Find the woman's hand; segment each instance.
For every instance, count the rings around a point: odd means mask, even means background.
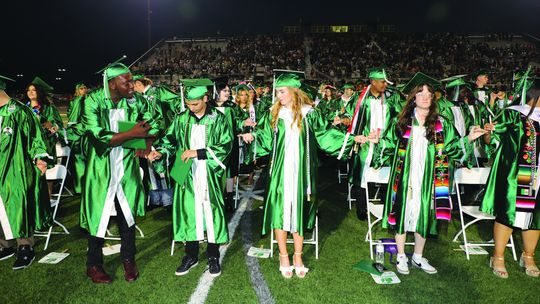
[[[481,136],[487,133],[487,131],[486,131],[479,126],[475,126],[471,127],[468,137],[469,142],[472,142]]]
[[[163,154],[157,151],[152,151],[147,155],[147,159],[151,161],[153,161],[161,159],[162,155]]]
[[[253,127],[257,125],[255,122],[253,122],[251,118],[249,118],[245,120],[243,124],[245,126],[249,127]]]
[[[243,141],[249,144],[253,142],[255,138],[254,137],[252,133],[247,133],[243,134],[239,134],[238,137],[242,138]]]

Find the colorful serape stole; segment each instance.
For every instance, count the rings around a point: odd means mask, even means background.
[[[519,166],[517,176],[516,212],[517,211],[530,213],[534,211],[536,203],[536,190],[535,186],[536,180],[537,161],[536,157],[537,153],[536,141],[537,133],[531,120],[527,119],[525,123],[525,142],[519,156]]]

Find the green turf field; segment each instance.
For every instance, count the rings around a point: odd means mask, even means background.
[[[354,210],[350,211],[345,203],[346,185],[337,185],[335,170],[325,166],[321,170],[320,245],[320,259],[315,259],[313,246],[306,246],[304,261],[310,271],[305,279],[293,278],[289,280],[283,279],[278,271],[277,250],[274,258],[256,260],[273,301],[277,303],[540,303],[538,291],[540,280],[527,277],[507,251],[506,259],[510,278],[506,280],[495,278],[488,267],[488,255],[474,256],[467,262],[464,252],[454,251],[460,245],[450,241],[459,227],[457,214],[450,224],[441,226],[439,238],[429,239],[426,246],[425,255],[438,270],[439,274],[429,275],[411,267],[411,274],[407,276],[399,275],[403,283],[396,285],[376,285],[368,274],[353,269],[353,265],[361,259],[369,258],[369,249],[364,239],[368,223],[357,221]],[[137,261],[141,275],[137,281],[130,283],[124,281],[120,256],[105,257],[105,267],[113,276],[115,280],[111,285],[95,285],[85,276],[85,261],[86,241],[78,226],[79,197],[64,198],[57,218],[69,228],[71,235],[53,235],[48,251],[62,251],[67,249],[71,256],[57,265],[38,264],[37,260],[45,255],[43,238],[38,238],[36,247],[37,255],[36,262],[28,269],[17,271],[11,269],[14,258],[0,262],[0,285],[3,291],[0,296],[0,303],[187,303],[194,292],[206,267],[206,261],[203,247],[200,256],[201,263],[186,276],[176,277],[174,272],[183,254],[182,244],[177,245],[174,256],[170,257],[171,225],[170,215],[161,208],[149,211],[145,218],[139,219],[138,224],[145,234],[145,238],[137,240]],[[264,288],[260,283],[254,286],[250,278],[250,269],[247,265],[245,241],[251,239],[254,246],[269,248],[269,237],[263,237],[259,234],[262,217],[261,202],[256,200],[244,214],[222,264],[222,275],[214,280],[205,303],[259,303],[255,288]],[[491,224],[486,223],[470,228],[468,235],[471,239],[490,238]],[[521,249],[521,236],[516,232],[515,237],[519,253]],[[376,237],[389,236],[377,226]],[[394,266],[388,265],[391,270],[395,270]]]

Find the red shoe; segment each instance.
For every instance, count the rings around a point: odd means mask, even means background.
[[[128,260],[124,260],[123,264],[125,272],[124,276],[126,281],[130,282],[132,281],[134,281],[138,278],[139,274],[138,269],[134,261]]]
[[[98,266],[92,266],[87,268],[87,276],[91,278],[94,283],[99,283],[108,284],[112,283],[112,278],[106,273],[101,265],[96,265]]]

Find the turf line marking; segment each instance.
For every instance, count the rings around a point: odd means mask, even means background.
[[[204,303],[207,297],[211,287],[215,278],[211,276],[208,271],[205,271],[201,277],[198,284],[196,289],[193,294],[192,294],[188,303],[193,304],[200,304]],[[229,238],[232,242],[236,230],[244,213],[246,212],[247,199],[243,199],[239,205],[237,210],[228,225]],[[220,264],[222,264],[222,261],[231,243],[226,245],[220,246]]]
[[[268,304],[274,304],[275,302],[274,298],[273,298],[268,286],[261,271],[259,262],[258,258],[252,257],[246,255],[246,264],[248,268],[250,275],[250,279],[253,287],[258,298],[259,303]],[[242,232],[242,238],[244,245],[244,249],[246,253],[253,244],[252,237],[252,212],[253,200],[248,200],[247,205],[247,212],[245,213],[241,228]]]

